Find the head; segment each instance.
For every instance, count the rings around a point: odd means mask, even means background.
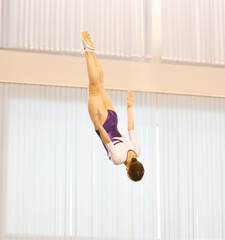
[[[132,157],[131,162],[127,168],[128,177],[132,180],[135,181],[140,181],[142,178],[144,174],[144,168],[141,162],[137,161],[137,159]]]

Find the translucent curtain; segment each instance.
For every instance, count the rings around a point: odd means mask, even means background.
[[[225,20],[224,16],[225,8],[225,4],[223,0],[206,1],[202,0],[162,0],[162,59],[167,60],[186,62],[191,62],[203,64],[224,65],[225,61]]]
[[[1,0],[1,6],[4,5],[4,9],[0,10],[1,14],[3,14],[1,19],[4,19],[1,34],[1,47],[13,49],[23,49],[41,51],[67,53],[83,53],[81,41],[81,32],[85,30],[89,31],[97,47],[97,53],[103,55],[129,57],[149,57],[151,54],[150,37],[151,33],[151,0],[113,0],[98,0],[94,1],[90,0],[81,1],[67,0],[69,1],[57,0]]]
[[[0,106],[1,140],[0,144],[1,153],[0,158],[1,168],[0,181],[1,211],[1,240],[8,237],[17,238],[69,238],[79,239],[83,238],[104,239],[108,238],[127,239],[157,239],[157,200],[154,192],[157,186],[156,167],[156,144],[155,140],[156,128],[156,94],[135,93],[135,103],[134,110],[136,135],[142,147],[140,158],[144,165],[146,173],[142,183],[132,183],[127,176],[124,165],[116,166],[109,160],[99,138],[95,132],[87,112],[87,89],[5,84],[0,84]],[[127,137],[126,91],[109,91],[109,95],[116,108],[119,119],[119,130]]]
[[[125,166],[116,166],[108,159],[100,141],[94,131],[87,109],[87,89],[5,84],[1,83],[0,88],[0,193],[0,239],[13,238],[43,238],[52,237],[59,238],[131,239],[224,239],[223,231],[225,227],[224,210],[225,188],[225,98],[215,98],[146,93],[135,93],[134,117],[136,134],[141,146],[140,160],[145,166],[145,177],[140,183],[132,183],[126,175]],[[118,113],[120,131],[127,137],[126,91],[107,91]]]
[[[225,170],[225,141],[225,99],[214,98],[168,95],[159,95],[158,98],[160,152],[159,150],[160,168],[161,204],[161,219],[162,239],[224,239],[223,230],[225,226],[224,204],[225,188],[224,182]]]

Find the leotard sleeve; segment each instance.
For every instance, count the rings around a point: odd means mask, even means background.
[[[137,155],[137,158],[139,156],[140,152],[140,147],[135,134],[134,130],[132,130],[128,131],[129,134],[129,138],[133,145],[135,151]]]

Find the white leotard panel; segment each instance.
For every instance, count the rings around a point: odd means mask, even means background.
[[[129,140],[126,138],[122,136],[123,137],[116,137],[117,141],[111,142],[106,145],[106,147],[108,151],[108,156],[110,160],[112,160],[115,165],[123,164],[126,161],[127,157],[127,152],[130,150],[134,151],[137,155],[137,157],[139,156],[140,152],[140,147],[136,138],[134,130],[130,130],[129,132],[128,130],[129,136]]]

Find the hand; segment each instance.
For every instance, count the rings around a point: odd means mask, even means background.
[[[132,107],[134,102],[134,97],[132,91],[129,90],[128,92],[127,99],[127,107]]]
[[[103,122],[102,116],[99,110],[100,109],[97,109],[97,115],[96,113],[97,117],[98,122],[97,120],[98,125],[98,129],[99,128],[102,126]]]

